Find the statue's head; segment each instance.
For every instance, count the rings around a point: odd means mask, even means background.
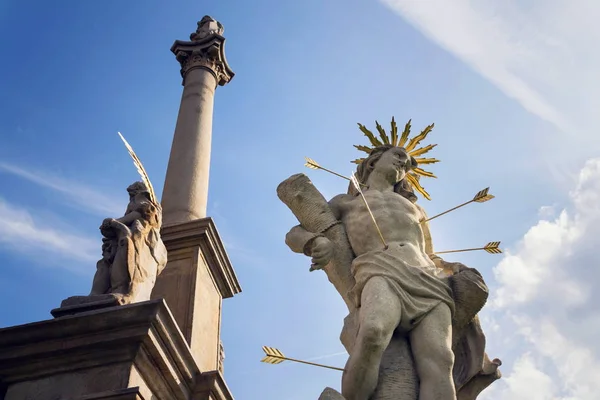
[[[190,35],[190,39],[194,41],[201,40],[206,38],[212,35],[222,35],[224,31],[223,25],[219,22],[210,16],[206,15],[201,20],[197,22],[197,28],[195,32]]]
[[[143,194],[143,193],[147,194],[147,195],[150,200],[150,193],[147,187],[143,182],[139,181],[132,183],[127,189],[127,190],[131,199],[139,194]]]
[[[410,156],[404,148],[391,145],[383,145],[374,148],[370,153],[357,167],[356,176],[360,183],[366,184],[372,172],[376,170],[380,174],[387,177],[394,185],[395,192],[414,202],[417,200],[411,185],[406,179],[406,175],[409,171],[418,166],[417,162],[414,157]],[[349,189],[349,193],[355,194],[355,191]]]

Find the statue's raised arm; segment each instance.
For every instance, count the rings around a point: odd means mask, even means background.
[[[350,269],[351,262],[354,256],[344,228],[335,211],[305,174],[296,174],[282,182],[277,189],[277,193],[282,202],[287,205],[301,224],[293,227],[286,236],[286,243],[292,251],[304,254],[313,258],[313,265],[310,269],[324,269],[330,281],[343,298],[350,311],[355,307],[348,294],[355,284]],[[321,244],[329,242],[329,244],[318,246],[321,239]]]

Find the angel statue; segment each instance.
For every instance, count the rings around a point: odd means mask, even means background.
[[[167,264],[167,250],[161,239],[160,232],[162,220],[162,209],[156,198],[154,191],[143,165],[123,136],[119,133],[143,180],[134,183],[127,188],[129,195],[129,203],[122,218],[106,218],[100,227],[102,237],[102,257],[97,263],[97,270],[94,277],[90,296],[73,296],[63,301],[61,307],[75,306],[89,303],[102,302],[114,304],[126,304],[149,300],[157,277]]]
[[[435,177],[419,167],[424,164],[437,163],[438,159],[418,157],[432,149],[435,145],[415,149],[433,128],[433,124],[428,126],[418,135],[409,140],[411,124],[409,120],[400,136],[395,122],[392,118],[390,135],[377,123],[380,139],[360,123],[359,128],[369,139],[373,147],[354,146],[369,154],[366,158],[355,160],[358,165],[347,193],[336,196],[327,202],[304,174],[293,175],[278,186],[278,196],[295,214],[300,223],[287,234],[286,243],[292,251],[312,257],[311,270],[323,269],[348,306],[349,313],[344,322],[341,339],[350,356],[343,373],[341,400],[381,400],[385,399],[420,400],[473,400],[489,384],[500,377],[499,360],[490,360],[485,353],[485,339],[476,316],[487,300],[488,290],[479,272],[460,263],[447,262],[434,254],[426,213],[416,202],[415,190],[430,200],[429,195],[420,184],[420,176]]]

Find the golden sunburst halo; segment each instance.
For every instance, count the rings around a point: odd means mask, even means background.
[[[355,148],[368,154],[375,148],[380,146],[389,145],[405,148],[409,155],[415,158],[419,165],[433,164],[440,161],[439,159],[422,157],[438,144],[435,144],[419,147],[420,143],[427,137],[434,127],[433,123],[427,126],[416,136],[409,138],[411,129],[411,119],[407,123],[399,137],[398,130],[394,117],[392,117],[391,123],[390,134],[388,135],[383,127],[376,121],[376,128],[380,137],[376,137],[373,132],[358,122],[359,128],[370,141],[371,146],[359,145],[354,145]],[[422,194],[426,199],[431,200],[430,194],[420,185],[420,177],[426,177],[437,178],[434,174],[417,167],[409,172],[406,177],[415,190]],[[351,162],[359,164],[366,158],[360,158]]]

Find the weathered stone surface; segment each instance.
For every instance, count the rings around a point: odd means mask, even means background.
[[[76,296],[69,297],[61,302],[61,307],[51,310],[51,314],[55,317],[59,317],[67,315],[71,315],[79,313],[120,305],[120,297],[110,294],[106,294],[104,295]]]
[[[221,307],[223,298],[231,297],[242,291],[219,234],[211,217],[203,219],[164,227],[161,234],[169,253],[169,261],[163,273],[159,276],[152,295],[154,299],[164,298],[168,303],[179,326],[190,347],[195,358],[202,370],[218,370],[219,363]]]
[[[0,329],[0,387],[6,387],[5,400],[96,399],[133,399],[178,400],[211,399],[228,400],[232,398],[219,373],[215,371],[207,371],[202,374],[164,301],[156,300],[85,312],[40,322]]]
[[[162,218],[161,207],[153,199],[153,192],[142,182],[136,182],[127,188],[130,200],[124,216],[120,218],[106,218],[100,227],[102,235],[102,258],[97,263],[97,268],[89,296],[74,296],[64,300],[60,309],[53,310],[53,315],[63,315],[118,304],[122,305],[149,300],[157,277],[165,267],[167,260],[167,251],[160,236]]]
[[[420,396],[431,398],[451,398],[457,390],[460,400],[474,399],[473,394],[495,380],[498,364],[485,356],[485,339],[475,316],[487,301],[488,290],[479,273],[458,263],[449,263],[434,254],[424,210],[414,203],[416,198],[405,181],[406,173],[416,166],[416,162],[404,149],[388,145],[375,148],[357,168],[358,185],[363,185],[364,196],[351,186],[348,194],[340,195],[327,202],[304,175],[295,175],[278,185],[278,196],[295,214],[300,223],[287,234],[286,243],[294,251],[312,257],[311,270],[323,269],[346,303],[350,311],[340,337],[350,356],[342,381],[342,392],[348,400],[368,398],[375,400],[415,400]],[[432,368],[420,368],[421,377],[416,374],[415,360],[427,359]],[[419,382],[428,378],[437,385],[423,385]],[[373,216],[379,226],[374,227]],[[375,392],[369,390],[377,384]]]
[[[201,41],[213,35],[218,35],[222,36],[224,31],[223,25],[210,16],[206,15],[197,23],[197,30],[190,35],[190,40],[195,41]]]
[[[329,387],[328,387],[324,389],[324,390],[320,395],[318,400],[345,400],[343,396],[337,391]]]

